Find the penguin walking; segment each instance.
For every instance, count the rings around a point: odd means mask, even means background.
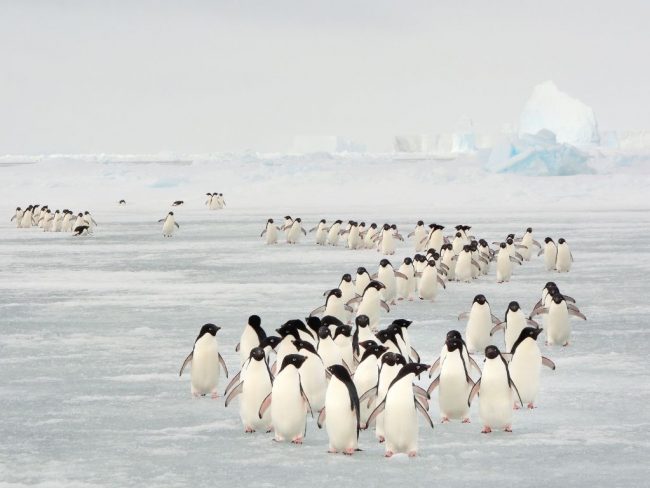
[[[539,251],[538,256],[544,254],[544,265],[546,270],[549,271],[554,270],[556,265],[557,251],[557,247],[555,243],[551,237],[546,237],[544,241],[545,243],[544,247]]]
[[[443,244],[442,248],[440,252],[441,260],[440,258],[441,266],[446,266],[447,276],[447,280],[451,281],[455,280],[455,272],[456,262],[455,255],[452,248],[452,244]]]
[[[367,286],[371,281],[372,279],[365,267],[358,267],[357,270],[355,282],[355,295],[362,296]]]
[[[500,248],[497,255],[497,265],[496,275],[498,283],[509,282],[512,274],[512,263],[521,264],[521,262],[516,258],[510,255],[510,253],[507,248],[507,244],[504,242],[500,243]]]
[[[420,252],[426,250],[425,246],[427,238],[427,232],[425,229],[423,220],[419,220],[416,224],[415,229],[406,236],[409,238],[413,237],[414,246],[415,252]]]
[[[439,273],[435,260],[430,260],[422,272],[419,281],[418,290],[419,298],[422,300],[429,300],[434,301],[437,295],[439,287],[446,288],[446,286]]]
[[[510,375],[508,364],[496,346],[490,345],[485,350],[485,364],[483,368],[481,378],[476,382],[471,391],[468,400],[468,406],[470,406],[475,395],[479,394],[479,413],[483,426],[482,433],[490,433],[494,429],[503,429],[507,432],[512,432],[513,405],[514,394],[522,405],[517,388]]]
[[[429,377],[431,378],[444,362],[448,353],[447,342],[451,340],[456,340],[460,342],[461,346],[460,348],[463,358],[468,370],[473,367],[478,373],[482,372],[474,359],[470,356],[466,345],[459,331],[455,330],[449,330],[446,335],[445,342],[441,350],[440,355],[432,365],[429,371]]]
[[[483,352],[490,343],[491,339],[491,332],[493,325],[498,324],[501,322],[498,318],[491,313],[491,309],[489,303],[484,295],[480,294],[474,297],[470,311],[462,313],[458,316],[458,320],[467,319],[465,334],[468,352],[473,353]]]
[[[395,235],[392,230],[389,224],[384,224],[381,234],[378,237],[378,243],[379,245],[378,250],[384,255],[391,255],[395,253]]]
[[[573,261],[573,257],[570,250],[568,244],[564,238],[560,238],[558,241],[557,252],[556,257],[555,268],[559,273],[565,272],[569,272]]]
[[[327,244],[333,246],[337,246],[338,244],[340,235],[342,220],[336,220],[329,229],[327,235]]]
[[[92,231],[97,225],[97,223],[92,216],[89,211],[85,211],[84,214],[83,218],[86,223]]]
[[[514,344],[510,353],[509,371],[513,382],[518,385],[518,389],[522,402],[526,404],[529,410],[535,408],[535,403],[538,395],[541,367],[543,365],[555,370],[555,364],[549,359],[542,356],[536,341],[543,329],[530,327],[525,327],[521,332],[520,336]],[[515,402],[515,409],[518,405]]]
[[[306,235],[307,233],[301,224],[302,222],[300,218],[296,218],[288,229],[285,226],[285,230],[287,230],[286,239],[288,244],[294,244],[298,243],[302,234]]]
[[[341,290],[343,303],[346,303],[356,296],[355,288],[355,284],[352,280],[351,274],[345,273],[342,277],[338,287]]]
[[[365,392],[375,387],[378,383],[379,367],[379,358],[389,349],[385,346],[377,344],[373,341],[367,341],[365,351],[354,373],[354,383],[357,391]],[[368,418],[374,407],[374,401],[369,401],[362,404],[360,410],[360,422],[361,428],[366,428]]]
[[[33,221],[32,214],[33,208],[30,204],[25,210],[22,214],[20,219],[20,223],[19,227],[22,228],[31,228],[34,222]]]
[[[163,224],[162,233],[164,237],[172,237],[176,226],[176,228],[180,228],[179,224],[175,221],[174,217],[174,213],[170,211],[166,217],[158,221],[159,223],[164,222]]]
[[[258,415],[261,420],[268,408],[271,407],[271,419],[275,434],[274,441],[281,442],[288,440],[296,444],[302,444],[306,431],[306,418],[307,412],[313,414],[302,385],[300,370],[307,358],[298,354],[290,354],[284,357],[280,370],[274,380],[271,392],[263,401],[259,409]]]
[[[353,310],[350,306],[343,302],[342,297],[343,295],[340,289],[336,288],[327,292],[327,296],[325,305],[319,307],[310,312],[310,316],[315,316],[319,314],[327,315],[335,317],[342,322],[346,322],[347,320],[348,314],[353,312]]]
[[[458,281],[471,282],[474,276],[474,270],[475,268],[478,272],[479,266],[478,262],[473,259],[470,245],[464,245],[462,249],[456,257],[455,279]]]
[[[270,217],[267,221],[265,228],[260,235],[262,238],[266,233],[266,244],[269,245],[273,244],[277,244],[278,240],[278,233],[281,229],[274,224],[274,220]]]
[[[377,223],[371,223],[368,229],[365,233],[363,242],[366,249],[372,249],[374,246],[375,237],[377,236]]]
[[[295,340],[294,344],[299,353],[307,358],[301,367],[301,383],[306,396],[313,411],[319,412],[324,406],[327,384],[327,378],[325,366],[314,345],[309,342],[301,340]]]
[[[315,240],[316,244],[321,246],[326,244],[327,239],[327,235],[328,229],[326,225],[326,219],[321,219],[317,226],[309,230],[309,233],[316,231]]]
[[[437,387],[439,392],[438,396],[441,422],[445,423],[452,419],[459,419],[464,423],[469,423],[469,407],[467,399],[474,383],[469,374],[467,365],[463,355],[463,342],[457,338],[448,338],[445,345],[446,351],[445,359],[440,363],[440,373],[428,388],[427,393],[431,394]]]
[[[391,457],[396,453],[407,453],[409,457],[417,456],[419,434],[418,430],[417,411],[419,410],[426,419],[428,424],[433,428],[433,423],[426,409],[420,402],[413,391],[413,380],[430,367],[426,364],[416,363],[409,363],[402,367],[390,385],[384,399],[373,411],[368,420],[369,425],[380,413],[384,412],[385,453],[385,457]]]
[[[11,217],[10,222],[15,220],[16,222],[16,227],[19,228],[21,223],[22,215],[23,217],[24,211],[20,208],[22,207],[17,207],[15,211],[15,214]]]
[[[350,226],[348,230],[347,245],[348,249],[354,250],[359,248],[362,242],[359,231],[358,223],[354,221],[350,221]]]
[[[505,348],[506,352],[510,352],[514,344],[519,337],[523,329],[529,325],[539,329],[539,324],[529,318],[526,318],[518,302],[514,301],[511,301],[506,310],[504,321],[499,323],[493,327],[490,333],[491,337],[497,330],[504,330],[505,340]]]
[[[535,309],[531,315],[531,317],[542,314],[547,314],[545,324],[547,328],[546,333],[546,345],[560,345],[565,346],[569,345],[571,334],[571,330],[569,316],[572,315],[587,321],[587,319],[574,304],[568,303],[564,296],[558,291],[553,294],[548,306]]]
[[[209,393],[213,399],[218,397],[217,388],[222,366],[227,379],[228,371],[225,363],[219,351],[216,335],[220,327],[210,323],[203,325],[196,340],[192,351],[185,359],[179,373],[179,378],[185,369],[191,362],[191,392],[194,397],[203,396]]]
[[[380,308],[382,308],[388,313],[391,311],[387,303],[381,299],[380,291],[385,288],[385,285],[377,281],[371,281],[365,289],[362,296],[353,299],[347,304],[354,303],[359,303],[356,314],[358,315],[366,315],[369,320],[371,329],[376,329],[379,323],[380,313]]]
[[[321,358],[325,368],[337,364],[342,365],[350,371],[350,367],[343,358],[343,354],[340,347],[335,342],[329,327],[323,324],[318,331],[318,335],[319,339],[317,347],[317,352],[320,357]]]
[[[244,327],[240,340],[235,349],[239,353],[241,365],[250,358],[250,352],[253,348],[258,347],[266,337],[266,334],[261,325],[261,318],[256,315],[251,315],[248,319],[247,323]]]
[[[268,433],[271,429],[271,412],[267,409],[262,416],[258,415],[260,405],[272,390],[273,378],[269,368],[263,347],[255,347],[250,350],[249,358],[242,364],[242,369],[236,378],[240,378],[239,383],[226,394],[225,406],[227,407],[241,393],[239,413],[246,433],[250,433],[260,430]]]
[[[320,429],[325,422],[329,443],[328,453],[335,453],[341,451],[347,455],[352,455],[358,448],[358,442],[360,426],[360,406],[357,390],[348,370],[340,365],[333,365],[327,368],[331,378],[327,390],[324,407],[320,412],[317,425]]]
[[[379,268],[377,273],[372,278],[377,280],[385,286],[381,293],[382,299],[389,304],[394,305],[397,291],[396,277],[407,279],[407,277],[394,269],[392,265],[388,259],[382,259],[379,264]]]
[[[539,249],[543,248],[540,243],[533,239],[532,232],[533,234],[533,229],[529,226],[521,239],[517,239],[523,247],[520,252],[523,258],[523,260],[528,261],[530,260],[532,254],[533,246],[535,246]]]
[[[441,252],[442,247],[445,243],[446,239],[443,234],[442,230],[446,227],[434,223],[429,225],[430,230],[427,238],[424,245],[424,249],[432,249],[439,253]]]
[[[397,281],[397,296],[398,300],[405,300],[403,299],[413,300],[413,294],[415,290],[415,270],[412,259],[409,257],[405,257],[398,271],[401,275]]]
[[[353,373],[355,365],[354,359],[353,334],[350,326],[346,325],[337,326],[333,335],[333,341],[338,346],[341,353],[342,361],[343,365],[347,367]]]

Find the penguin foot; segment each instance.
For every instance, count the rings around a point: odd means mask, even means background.
[[[514,403],[513,408],[515,410],[519,410],[520,408],[519,404],[518,403]]]
[[[336,449],[330,448],[327,452],[331,454],[334,454],[338,452]]]
[[[346,455],[350,456],[353,455],[353,454],[355,450],[354,448],[346,448],[343,453]]]
[[[481,433],[485,434],[493,432],[489,426],[484,426],[481,432]]]
[[[529,409],[533,409],[538,408],[533,404],[535,403],[532,402],[528,403],[527,408]]]
[[[384,456],[387,458],[388,458],[392,457],[394,453],[392,451],[388,450],[386,451]]]
[[[303,438],[304,437],[300,436],[295,438],[292,440],[292,443],[297,444],[302,444],[303,442]]]
[[[512,431],[512,429],[510,425],[507,425],[504,429],[505,432],[507,432],[511,433]]]
[[[214,399],[215,399],[219,398],[219,394],[216,392],[212,392],[211,394],[211,398]]]
[[[409,450],[408,455],[409,458],[413,458],[417,456],[417,451],[410,451]]]
[[[449,422],[449,418],[447,417],[442,417],[441,419],[441,423],[445,423]]]
[[[245,429],[245,433],[253,433],[256,431],[251,427],[247,426]]]
[[[471,423],[471,420],[468,418],[464,418],[463,420],[462,418],[462,423],[465,424]]]
[[[377,437],[377,438],[380,444],[381,443],[385,442],[385,437],[380,435],[380,436]]]

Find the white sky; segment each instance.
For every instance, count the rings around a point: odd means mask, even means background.
[[[280,151],[288,149],[295,134],[341,134],[367,144],[370,150],[390,150],[394,134],[452,131],[463,114],[473,118],[477,132],[496,132],[506,123],[515,123],[533,85],[551,78],[564,91],[593,107],[602,129],[650,129],[649,1],[490,0],[366,1],[341,0],[189,1],[114,1],[0,0],[0,153],[160,152],[210,152],[247,150]]]

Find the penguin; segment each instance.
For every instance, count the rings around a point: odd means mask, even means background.
[[[447,276],[447,280],[451,281],[455,280],[455,270],[456,264],[455,255],[451,244],[443,244],[440,254],[441,258],[440,257],[441,266],[446,266]]]
[[[427,411],[413,391],[413,380],[430,367],[426,364],[418,363],[409,363],[402,367],[391,383],[384,399],[373,411],[368,419],[368,426],[380,413],[384,412],[385,457],[391,457],[396,453],[407,453],[409,457],[416,457],[418,448],[418,433],[417,410],[421,412],[429,424],[433,429],[433,422],[429,416]]]
[[[370,341],[374,343],[376,338],[371,329],[369,316],[363,315],[358,315],[355,319],[355,330],[351,339],[352,350],[356,358],[360,358],[362,353],[360,346],[361,343]]]
[[[375,343],[367,347],[355,371],[354,378],[354,383],[357,391],[365,392],[378,385],[378,379],[379,369],[378,364],[380,357],[389,349],[385,346],[381,345]],[[374,407],[374,400],[361,405],[360,412],[360,424],[362,429],[365,429],[367,420]]]
[[[355,365],[354,360],[353,335],[350,325],[341,325],[336,327],[333,337],[334,342],[340,349],[343,365],[347,367],[353,373]]]
[[[510,256],[516,258],[516,259],[520,265],[523,260],[523,256],[517,250],[523,247],[525,247],[518,244],[515,244],[514,239],[514,234],[509,234],[507,237],[505,242]],[[499,244],[498,242],[495,244]]]
[[[217,207],[218,209],[222,209],[226,207],[226,203],[224,197],[222,193],[219,193],[217,196]]]
[[[286,239],[288,244],[294,244],[298,243],[302,234],[306,235],[307,233],[301,224],[302,222],[300,218],[296,218],[293,222],[286,235]]]
[[[61,227],[62,232],[69,232],[73,230],[72,227],[73,223],[74,215],[71,211],[67,210],[64,210],[65,215],[64,215]]]
[[[504,321],[499,323],[493,327],[490,333],[491,337],[497,330],[504,330],[505,334],[505,348],[506,352],[510,352],[515,342],[518,338],[522,330],[529,325],[539,329],[539,324],[529,318],[526,318],[519,304],[515,301],[511,301],[506,310]]]
[[[32,212],[33,207],[30,204],[25,210],[22,214],[20,221],[20,227],[23,228],[28,228],[32,227],[33,223]]]
[[[427,300],[434,301],[437,295],[439,286],[446,289],[446,285],[439,275],[439,272],[434,259],[428,261],[427,265],[421,273],[418,289],[419,298],[422,300]]]
[[[59,210],[56,210],[53,217],[50,228],[51,233],[52,232],[61,232],[62,215]]]
[[[208,209],[212,210],[212,204],[214,197],[214,195],[213,194],[208,192],[207,194],[206,192],[207,200],[205,201],[205,205],[208,206]]]
[[[15,213],[10,220],[10,222],[15,220],[16,222],[16,227],[19,228],[21,223],[22,215],[23,217],[24,211],[20,208],[22,207],[17,207],[15,211]]]
[[[321,313],[335,317],[342,322],[347,321],[348,312],[352,313],[353,311],[350,306],[343,302],[342,297],[342,292],[339,288],[328,291],[325,305],[319,307],[310,312],[310,317]]]
[[[381,293],[382,299],[387,303],[394,305],[397,290],[396,283],[396,277],[398,276],[404,279],[407,279],[407,277],[394,269],[392,265],[388,259],[382,259],[379,264],[379,268],[377,273],[372,278],[377,280],[386,286]]]
[[[412,346],[408,329],[412,325],[412,321],[404,319],[396,319],[392,322],[391,326],[396,326],[399,330],[399,337],[403,342],[403,346],[400,348],[405,352],[404,356],[408,359],[409,358],[414,362],[420,362],[420,358],[419,355]]]
[[[490,345],[485,350],[485,363],[481,377],[472,388],[468,400],[469,407],[475,395],[480,394],[479,413],[483,426],[482,433],[491,433],[493,428],[498,429],[502,428],[507,432],[512,432],[513,402],[514,394],[516,394],[520,404],[522,404],[516,384],[512,381],[507,363],[496,346]]]
[[[288,321],[275,331],[283,338],[275,348],[276,354],[276,361],[271,367],[271,371],[274,375],[277,373],[276,369],[282,365],[285,356],[299,353],[293,342],[295,340],[301,340],[301,337],[298,332],[297,325],[298,321]]]
[[[480,239],[478,242],[478,249],[481,259],[479,259],[479,263],[481,266],[481,275],[487,275],[490,267],[490,263],[493,259],[494,253],[485,239]]]
[[[338,245],[341,228],[342,220],[336,220],[328,230],[327,239],[327,244],[331,246],[336,246]]]
[[[497,255],[497,270],[496,275],[497,279],[497,283],[509,282],[512,274],[512,263],[522,264],[515,257],[511,256],[507,248],[507,244],[504,242],[500,243],[500,248]]]
[[[260,235],[262,238],[266,233],[266,244],[269,245],[273,244],[277,244],[278,240],[278,233],[281,229],[274,224],[274,220],[270,217],[267,221],[265,228]]]
[[[333,365],[327,368],[331,378],[327,390],[324,407],[320,412],[317,424],[320,429],[325,422],[329,443],[328,453],[334,453],[341,451],[347,455],[352,455],[358,448],[358,442],[360,427],[360,405],[357,390],[348,370],[340,365]]]
[[[271,412],[267,409],[261,418],[258,414],[260,405],[272,390],[273,378],[269,368],[264,349],[260,347],[255,347],[250,350],[248,359],[242,364],[242,369],[236,378],[240,377],[241,381],[226,394],[225,407],[227,407],[237,395],[241,394],[239,413],[246,433],[252,433],[259,429],[269,433],[271,429]]]
[[[565,272],[569,272],[573,261],[573,257],[569,248],[568,244],[564,238],[560,238],[558,241],[557,252],[556,256],[555,269],[560,273]]]
[[[381,299],[380,290],[385,289],[385,285],[377,281],[371,281],[365,289],[361,297],[357,297],[351,300],[348,304],[352,302],[359,303],[359,305],[356,312],[357,316],[362,315],[366,315],[369,319],[371,329],[375,329],[378,325],[380,316],[380,308],[382,308],[388,313],[391,311],[387,303]]]
[[[355,284],[352,280],[351,274],[345,273],[342,277],[338,287],[341,290],[343,303],[347,303],[350,300],[356,296],[355,288]]]
[[[462,249],[458,254],[456,258],[455,277],[457,281],[471,282],[473,278],[473,269],[479,270],[479,263],[473,259],[470,245],[464,245]]]
[[[72,226],[73,230],[80,226],[87,226],[87,224],[84,219],[83,217],[83,213],[79,212],[77,215]]]
[[[389,224],[384,224],[383,229],[381,233],[378,237],[378,250],[384,255],[391,255],[395,253],[395,237]]]
[[[431,366],[429,373],[429,377],[431,378],[436,370],[444,363],[448,350],[447,345],[447,341],[454,339],[460,341],[461,345],[461,352],[463,356],[464,362],[469,370],[470,367],[474,368],[478,373],[482,372],[474,359],[470,356],[466,345],[459,331],[455,330],[449,330],[446,335],[445,342],[441,350],[440,355]]]
[[[552,238],[547,236],[544,241],[545,243],[544,247],[539,251],[538,256],[544,254],[544,265],[546,270],[550,271],[555,269],[557,253],[557,247]]]
[[[324,364],[315,347],[309,342],[301,340],[294,340],[293,342],[299,353],[307,358],[301,368],[301,381],[304,391],[313,411],[320,411],[324,405],[327,386],[327,377]]]
[[[418,253],[413,256],[413,262],[415,274],[415,278],[416,286],[415,284],[416,291],[419,291],[421,277],[424,270],[427,267],[428,263],[427,256],[435,260],[432,255],[428,254],[428,252],[426,256]]]
[[[174,207],[180,206],[184,204],[184,201],[180,200],[179,200],[172,202],[171,206]]]
[[[333,365],[342,365],[351,372],[350,367],[345,361],[344,362],[342,349],[335,343],[331,332],[328,326],[323,325],[319,328],[318,335],[319,339],[317,347],[317,352],[326,368]]]
[[[467,243],[467,239],[463,237],[462,233],[459,231],[457,232],[456,232],[453,240],[451,244],[454,255],[458,255],[466,244]]]
[[[512,347],[509,355],[510,359],[509,366],[510,375],[514,383],[518,385],[518,389],[522,402],[526,404],[529,409],[534,409],[539,389],[539,380],[542,365],[546,366],[553,370],[556,368],[554,363],[549,359],[542,356],[536,341],[543,329],[530,327],[525,327],[522,331]]]
[[[291,229],[293,222],[293,218],[288,215],[284,217],[284,224],[281,229],[285,232],[285,237],[287,237],[290,229]]]
[[[322,325],[327,326],[329,329],[331,334],[334,335],[336,330],[339,326],[346,325],[342,321],[335,317],[330,315],[324,315],[320,321],[319,327]],[[317,319],[317,317],[309,317],[308,320],[312,320]],[[316,330],[316,335],[318,335],[318,330]],[[351,326],[346,326],[349,327],[351,330]]]
[[[446,351],[445,359],[441,362],[439,375],[431,384],[427,390],[428,395],[432,393],[437,386],[439,390],[438,398],[442,424],[452,419],[459,419],[464,423],[469,423],[469,407],[467,399],[474,383],[469,374],[463,353],[463,342],[457,338],[448,338],[445,345]]]
[[[220,327],[210,323],[203,325],[195,342],[192,351],[185,359],[179,373],[179,378],[186,366],[191,362],[191,392],[194,397],[203,396],[210,393],[213,399],[218,397],[217,387],[222,366],[227,379],[228,371],[225,363],[219,351],[216,335]]]
[[[565,298],[558,290],[553,294],[548,307],[540,308],[535,309],[530,317],[541,314],[547,314],[545,324],[547,328],[546,333],[546,345],[557,345],[568,346],[571,335],[571,330],[569,316],[572,315],[587,321],[587,319],[574,304],[568,303]]]
[[[424,251],[427,238],[427,232],[425,229],[423,220],[419,220],[416,224],[415,228],[412,232],[408,234],[407,238],[413,237],[414,245],[415,252],[419,252]]]
[[[368,229],[365,233],[364,238],[364,247],[367,249],[372,249],[374,244],[375,237],[377,236],[377,223],[371,223]]]
[[[317,226],[309,230],[310,233],[316,231],[315,241],[317,245],[325,245],[327,238],[327,233],[328,229],[327,228],[325,219],[321,219]]]
[[[413,300],[413,294],[415,290],[415,270],[412,259],[409,257],[405,257],[398,271],[404,277],[400,277],[397,281],[397,299],[401,301],[405,299]]]
[[[96,222],[88,211],[84,211],[84,220],[91,230],[93,230],[95,226],[97,226]]]
[[[89,227],[86,225],[82,225],[75,227],[75,228],[73,232],[73,236],[88,235],[89,233]]]
[[[355,282],[355,295],[362,296],[364,291],[371,280],[371,276],[364,267],[358,267]]]
[[[433,249],[437,252],[440,253],[443,245],[445,244],[445,238],[442,231],[445,227],[434,223],[429,225],[429,233],[426,241],[425,242],[424,249]]]
[[[166,217],[157,222],[164,222],[162,230],[163,237],[172,237],[174,231],[174,227],[179,228],[179,224],[175,221],[174,217],[174,213],[170,211]]]
[[[266,337],[266,334],[261,325],[261,318],[256,315],[251,315],[248,319],[247,323],[244,327],[244,330],[234,351],[239,352],[241,365],[250,358],[250,352],[253,348],[258,347]]]
[[[471,353],[483,352],[490,343],[491,337],[490,333],[493,325],[499,324],[501,321],[491,313],[490,305],[485,296],[480,293],[474,297],[470,311],[462,313],[458,316],[458,320],[462,320],[467,319],[465,334],[468,352]]]
[[[274,439],[278,442],[289,440],[296,444],[302,444],[306,431],[306,418],[307,412],[313,414],[302,385],[300,370],[307,358],[303,355],[295,354],[288,354],[283,360],[280,370],[274,380],[271,393],[264,399],[259,409],[258,415],[261,420],[267,409],[271,407],[271,419],[275,434]]]
[[[533,239],[532,232],[533,234],[533,229],[529,226],[521,239],[516,239],[523,247],[520,252],[522,256],[525,261],[529,261],[532,254],[532,250],[533,246],[537,246],[540,250],[542,247],[540,243]]]
[[[118,205],[122,206],[126,206],[126,200],[122,199],[120,201],[119,199]]]
[[[403,341],[398,340],[398,332],[395,327],[389,326],[387,328],[380,330],[375,334],[376,340],[386,347],[388,352],[392,352],[398,354],[407,353],[401,349],[404,346]]]
[[[50,229],[50,224],[53,217],[53,216],[50,209],[49,210],[48,208],[39,220],[39,226],[44,230],[42,231],[48,232]]]

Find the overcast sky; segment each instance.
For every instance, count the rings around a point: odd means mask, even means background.
[[[494,133],[506,123],[515,123],[533,85],[551,78],[564,91],[592,106],[602,129],[650,129],[650,33],[650,1],[489,0],[367,1],[341,0],[304,1],[274,0],[252,1],[114,1],[0,0],[0,153],[146,153],[157,152],[280,151],[288,149],[295,134],[327,134],[347,136],[367,144],[370,150],[388,150],[394,134],[452,131],[462,115],[472,117],[477,132]]]

